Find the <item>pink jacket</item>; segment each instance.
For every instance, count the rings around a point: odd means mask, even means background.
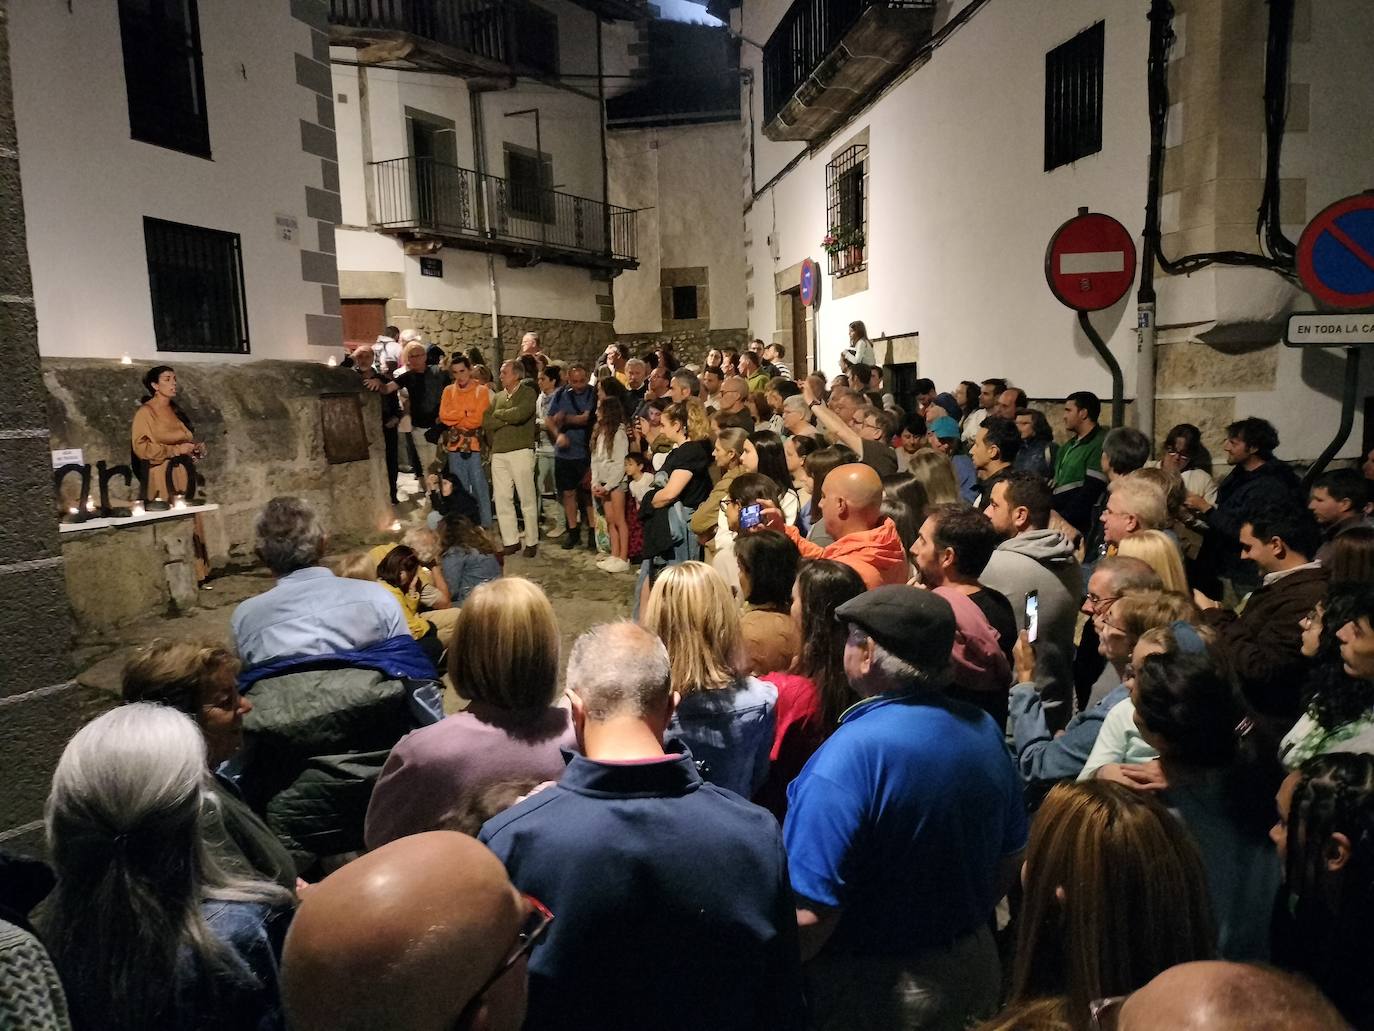
[[[977,604],[964,594],[951,587],[942,586],[932,589],[934,593],[945,599],[952,607],[956,621],[953,655],[953,680],[955,685],[967,691],[991,693],[1007,693],[1011,686],[1011,672],[997,634]]]

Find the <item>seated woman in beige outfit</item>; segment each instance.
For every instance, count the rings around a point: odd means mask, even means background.
[[[176,468],[170,482],[168,478],[169,465],[172,459],[183,456],[199,459],[205,456],[205,445],[193,441],[191,421],[176,404],[177,380],[174,370],[168,366],[155,366],[144,376],[143,383],[150,395],[139,407],[134,417],[131,432],[132,451],[137,461],[147,465],[146,498],[150,510],[165,508],[175,494],[188,494],[189,479],[186,468]]]

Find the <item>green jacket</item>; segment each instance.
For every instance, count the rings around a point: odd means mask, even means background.
[[[496,454],[532,449],[535,444],[535,413],[537,393],[527,382],[522,381],[512,393],[502,391],[495,394],[484,416],[483,425],[488,435],[491,453]]]

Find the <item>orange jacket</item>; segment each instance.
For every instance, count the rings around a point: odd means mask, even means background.
[[[486,387],[472,379],[466,388],[461,388],[455,383],[446,387],[441,397],[439,422],[459,432],[450,435],[449,451],[480,451],[480,441],[475,435],[482,426],[483,417],[490,403],[490,395]]]
[[[869,590],[884,584],[905,584],[909,578],[905,550],[892,519],[885,519],[881,525],[871,530],[852,532],[824,548],[802,537],[795,527],[789,525],[785,529],[788,536],[797,545],[802,557],[810,559],[820,558],[838,561],[853,568],[860,575]]]

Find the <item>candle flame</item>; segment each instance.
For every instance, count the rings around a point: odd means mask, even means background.
[[[132,365],[132,361],[127,351],[120,356],[120,364],[127,366]]]

